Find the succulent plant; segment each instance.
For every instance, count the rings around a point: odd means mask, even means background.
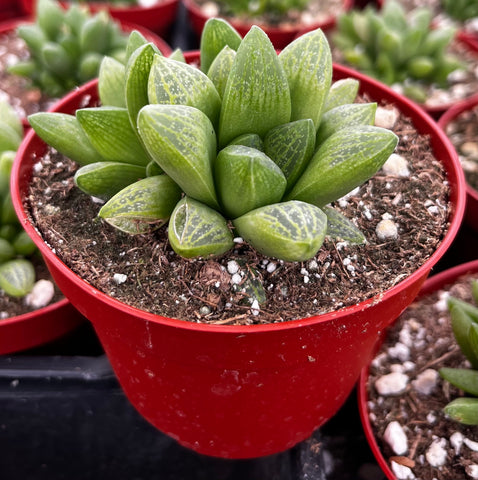
[[[102,57],[108,55],[124,62],[127,37],[105,10],[94,15],[90,14],[87,8],[74,5],[65,10],[52,0],[38,0],[35,23],[18,26],[17,32],[27,45],[30,55],[28,59],[17,63],[8,69],[11,73],[29,78],[33,84],[49,96],[56,97],[97,76]]]
[[[364,237],[353,223],[328,205],[370,178],[390,156],[399,140],[392,131],[373,126],[376,103],[353,104],[359,83],[351,78],[332,84],[332,61],[328,43],[321,29],[310,32],[297,39],[278,55],[265,33],[254,25],[243,40],[228,23],[219,19],[210,19],[205,26],[201,42],[201,70],[191,65],[162,56],[152,44],[141,44],[132,34],[127,50],[129,58],[125,66],[107,56],[102,63],[99,78],[100,107],[78,109],[75,115],[42,112],[28,117],[39,137],[83,166],[75,174],[76,185],[85,192],[106,201],[98,215],[114,227],[132,234],[146,233],[168,223],[168,236],[172,248],[183,257],[222,255],[234,246],[234,237],[242,237],[260,253],[287,261],[301,261],[313,257],[320,248],[326,235],[339,237],[351,242],[364,243]]]
[[[432,12],[426,8],[417,8],[407,16],[403,7],[394,0],[387,0],[380,12],[369,6],[362,11],[352,10],[339,16],[337,23],[337,29],[333,37],[333,42],[347,63],[369,75],[389,85],[402,84],[406,96],[423,103],[426,99],[426,86],[433,84],[443,87],[448,86],[448,75],[463,66],[448,50],[455,34],[454,27],[431,28]]]
[[[448,299],[448,304],[451,316],[451,322],[454,336],[463,354],[471,364],[471,368],[444,368],[440,369],[440,375],[449,382],[474,397],[460,397],[453,400],[445,407],[444,412],[453,419],[467,425],[478,425],[478,308],[470,303],[452,297]],[[478,280],[472,280],[472,294],[475,303],[478,303]]]
[[[291,10],[302,11],[307,5],[310,0],[260,0],[256,1],[246,0],[218,0],[218,3],[226,15],[245,15],[249,17],[253,17],[268,13],[275,15],[282,15]]]
[[[21,297],[25,295],[32,289],[35,279],[35,271],[31,262],[25,258],[30,256],[36,251],[36,247],[21,226],[15,213],[10,194],[10,173],[17,149],[23,137],[23,128],[17,114],[7,102],[0,102],[0,288],[5,291],[8,295]]]
[[[478,3],[474,0],[441,0],[442,7],[447,14],[452,18],[459,21],[465,21],[473,18],[478,17]]]

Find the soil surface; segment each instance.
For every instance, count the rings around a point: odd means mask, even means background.
[[[443,367],[460,368],[471,368],[454,340],[445,298],[450,295],[471,302],[470,277],[465,275],[454,284],[427,296],[412,304],[389,330],[384,343],[371,366],[368,383],[370,420],[381,450],[396,472],[398,478],[416,478],[422,480],[463,480],[477,477],[471,475],[478,462],[478,428],[474,426],[465,426],[446,417],[442,410],[449,402],[464,393],[439,377],[438,370]],[[400,372],[406,374],[409,380],[404,392],[396,395],[378,395],[374,382],[392,372]],[[398,455],[383,438],[386,428],[393,421],[398,421],[406,434],[408,445],[406,453]],[[416,382],[424,372],[432,379],[430,392],[425,392]],[[408,467],[411,471],[400,471],[404,467]]]
[[[234,15],[234,19],[246,23],[253,23],[260,26],[279,27],[285,28],[299,24],[310,25],[324,22],[344,12],[344,0],[310,0],[303,11],[292,9],[287,12],[287,15],[281,16],[271,13],[265,13],[259,16],[249,16],[245,14],[242,16]],[[203,10],[209,16],[221,16],[227,18],[231,18],[231,12],[226,8],[222,2],[216,2],[209,0],[194,0]]]
[[[475,190],[478,190],[478,106],[475,107],[460,114],[446,126],[446,132],[457,151],[464,170],[467,181]]]
[[[300,263],[288,263],[261,256],[238,238],[235,249],[218,258],[186,260],[176,255],[168,245],[166,226],[151,234],[131,236],[115,230],[96,217],[101,205],[77,189],[72,181],[77,165],[53,152],[48,157],[38,159],[26,207],[30,212],[34,223],[53,250],[70,268],[98,289],[123,302],[154,313],[195,322],[222,324],[245,324],[279,322],[328,312],[358,303],[382,292],[404,279],[434,253],[446,232],[449,219],[448,188],[442,165],[434,158],[427,138],[417,134],[409,120],[402,117],[393,129],[401,138],[396,151],[408,160],[410,176],[402,177],[381,172],[334,206],[355,222],[365,235],[367,243],[360,246],[327,240],[314,259]],[[376,234],[377,225],[385,218],[392,221],[397,228],[397,238],[381,239]],[[254,282],[262,282],[266,295],[265,303],[252,305]]]

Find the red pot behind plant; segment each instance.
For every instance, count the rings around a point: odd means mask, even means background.
[[[461,114],[478,106],[478,95],[473,96],[473,97],[458,103],[445,112],[439,120],[438,124],[445,132],[448,125],[456,119]],[[478,191],[467,183],[467,199],[465,217],[465,222],[476,232],[478,232]]]
[[[331,29],[335,24],[336,16],[331,16],[321,21],[318,21],[308,25],[293,25],[282,27],[270,27],[266,25],[260,25],[262,29],[266,32],[276,49],[282,49],[286,46],[300,34],[320,27],[324,31]],[[209,17],[204,14],[202,10],[194,0],[182,0],[188,14],[193,31],[200,37],[204,26]],[[245,22],[228,16],[228,20],[235,29],[243,36],[250,30],[253,22]],[[354,4],[354,0],[343,0],[344,11],[351,9]]]
[[[383,455],[375,437],[369,417],[367,388],[368,372],[367,367],[362,370],[359,381],[358,388],[358,404],[360,417],[365,434],[370,447],[380,467],[386,476],[388,480],[397,480],[397,478],[391,469],[387,460]],[[452,283],[460,277],[466,274],[478,272],[478,259],[470,262],[451,268],[433,276],[428,279],[419,293],[418,298],[428,295]]]
[[[150,7],[131,6],[121,7],[116,6],[106,1],[100,2],[88,2],[89,10],[95,13],[101,10],[107,10],[111,16],[121,22],[132,23],[140,25],[157,33],[163,35],[167,34],[170,27],[175,21],[179,0],[162,0]],[[30,15],[34,13],[36,0],[21,0],[21,4],[23,9],[26,14]],[[67,1],[60,1],[61,5],[66,8],[70,3]]]
[[[341,66],[334,66],[334,79],[352,76],[361,80],[361,89],[374,100],[392,102],[411,118],[420,132],[432,135],[432,147],[445,166],[451,187],[451,200],[454,206],[448,232],[434,254],[409,277],[381,295],[332,313],[278,324],[244,326],[204,325],[154,315],[123,304],[99,291],[79,278],[54,255],[31,223],[23,203],[36,159],[44,153],[46,147],[33,130],[29,132],[19,150],[12,174],[13,202],[26,230],[39,247],[58,285],[77,308],[91,321],[125,393],[138,411],[158,429],[178,440],[181,444],[203,454],[229,458],[245,458],[263,456],[286,450],[309,436],[336,413],[350,394],[363,367],[370,361],[380,334],[414,299],[431,268],[446,251],[456,234],[463,215],[465,198],[463,173],[454,150],[446,136],[420,108],[378,83]],[[96,82],[91,82],[57,104],[54,110],[73,113],[86,93],[96,98]]]

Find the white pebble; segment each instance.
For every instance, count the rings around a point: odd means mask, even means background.
[[[478,465],[476,464],[470,464],[472,465],[468,465],[465,467],[465,471],[468,476],[473,479],[478,479]]]
[[[233,273],[231,280],[232,284],[239,285],[241,283],[242,279],[241,275],[239,273],[235,273],[234,275]]]
[[[478,442],[473,441],[467,438],[464,438],[464,443],[467,447],[473,451],[478,452]]]
[[[439,438],[434,440],[426,452],[425,457],[427,461],[430,465],[434,467],[438,467],[443,466],[446,462],[447,458],[446,445],[446,440],[443,438]]]
[[[268,273],[272,273],[276,270],[277,266],[274,262],[269,262],[271,263],[268,263],[266,268]]]
[[[219,10],[217,5],[213,2],[205,2],[201,9],[203,14],[208,18],[213,17],[217,17],[219,13]]]
[[[260,307],[257,299],[254,299],[254,300],[251,306],[251,310],[253,315],[255,316],[259,315],[260,311]]]
[[[458,432],[455,432],[451,435],[449,440],[451,445],[454,449],[456,455],[460,455],[459,454],[464,441],[464,436],[462,433],[457,431]]]
[[[392,449],[396,455],[404,455],[408,450],[408,443],[406,434],[399,422],[395,421],[391,421],[387,426],[384,433],[383,438]]]
[[[394,346],[389,348],[388,351],[388,355],[399,360],[403,362],[408,361],[410,357],[410,349],[405,345],[399,342],[397,342]]]
[[[402,177],[410,177],[410,172],[408,166],[408,162],[403,156],[393,153],[392,153],[382,167],[383,172],[388,175],[392,175]]]
[[[416,379],[411,382],[416,391],[424,395],[428,395],[432,393],[436,386],[438,381],[439,375],[437,371],[433,369],[427,369],[419,374]]]
[[[409,380],[409,378],[406,374],[399,372],[392,372],[392,373],[379,377],[375,382],[375,387],[378,393],[385,396],[390,395],[396,395],[400,394],[405,391]]]
[[[378,107],[376,111],[375,120],[375,125],[384,128],[390,129],[394,126],[398,119],[399,115],[398,110],[394,108],[390,109],[391,108]]]
[[[391,467],[393,472],[398,480],[415,480],[416,478],[412,471],[409,467],[405,466],[393,461],[391,461]]]
[[[239,264],[234,260],[232,260],[227,263],[227,268],[228,272],[232,275],[237,273],[239,270]]]
[[[380,241],[392,240],[396,240],[398,237],[398,229],[397,225],[391,219],[386,219],[379,222],[376,227],[376,234]]]
[[[41,308],[46,306],[50,303],[53,298],[54,294],[54,284],[48,280],[42,279],[37,281],[34,285],[32,290],[25,298],[25,303],[29,306],[35,309]]]
[[[114,282],[119,285],[127,281],[127,275],[123,274],[116,273],[113,277]]]

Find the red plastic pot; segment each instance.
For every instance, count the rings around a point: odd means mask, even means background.
[[[95,13],[101,10],[107,10],[112,17],[123,23],[131,23],[142,26],[164,36],[175,21],[179,0],[162,0],[150,7],[130,6],[122,7],[116,6],[106,1],[100,2],[92,2],[88,3],[89,10]],[[23,9],[26,14],[30,15],[34,13],[35,9],[36,0],[21,0],[21,4]],[[66,8],[70,3],[67,1],[60,1],[60,4]]]
[[[398,480],[393,472],[386,458],[384,457],[375,437],[369,416],[368,405],[367,385],[368,377],[368,367],[365,367],[361,373],[358,386],[358,400],[359,412],[363,428],[368,442],[372,452],[381,468],[388,480]],[[444,271],[429,278],[425,283],[419,294],[418,298],[428,295],[452,283],[461,276],[470,273],[474,273],[478,272],[478,259],[467,263],[462,264]]]
[[[127,22],[122,22],[121,26],[124,32],[130,32],[137,29],[148,41],[155,44],[165,56],[169,56],[172,52],[171,48],[161,37],[142,26]],[[34,21],[30,18],[17,18],[0,23],[0,37],[5,34],[15,30],[21,25],[31,23]],[[30,128],[28,121],[23,117],[22,122],[25,132]]]
[[[39,346],[55,340],[61,337],[72,330],[86,320],[72,305],[66,298],[48,306],[32,312],[12,317],[4,320],[0,320],[0,355],[13,353]]]
[[[473,97],[458,103],[445,112],[439,120],[438,124],[445,132],[447,127],[447,126],[461,114],[478,106],[478,95],[473,96]],[[474,231],[478,232],[478,191],[467,183],[466,192],[467,190],[467,199],[465,217],[465,221]]]
[[[262,29],[266,32],[274,46],[278,49],[282,49],[290,43],[295,38],[302,33],[318,28],[320,28],[325,31],[331,29],[335,25],[336,17],[331,16],[321,21],[318,21],[312,24],[304,25],[300,24],[281,27],[272,27],[265,25],[260,25]],[[209,17],[204,14],[202,10],[194,0],[182,0],[187,12],[193,31],[200,37],[204,26]],[[247,22],[229,17],[228,20],[242,37],[251,29],[253,22]],[[343,4],[344,10],[348,10],[352,8],[354,4],[354,0],[343,0]]]
[[[0,21],[4,21],[13,18],[18,17],[23,15],[23,11],[20,4],[17,0],[0,0]]]
[[[87,284],[56,257],[30,222],[22,200],[26,197],[33,165],[47,148],[33,130],[28,133],[19,150],[12,173],[13,202],[25,228],[40,249],[57,283],[68,298],[92,323],[126,395],[141,414],[161,431],[175,438],[183,445],[203,454],[231,458],[245,458],[263,456],[286,450],[306,438],[335,414],[350,394],[362,369],[370,360],[381,331],[394,320],[415,297],[431,268],[446,251],[458,231],[465,207],[465,182],[456,153],[442,130],[416,105],[381,84],[342,66],[334,66],[334,79],[352,76],[360,80],[361,90],[373,100],[391,102],[414,120],[417,129],[431,136],[432,148],[445,167],[451,188],[450,199],[453,204],[449,230],[434,254],[409,277],[384,293],[356,305],[328,314],[277,324],[245,326],[204,325],[154,315],[123,304]],[[93,81],[65,98],[55,106],[54,111],[73,113],[86,94],[95,100],[97,84]],[[187,57],[190,62],[199,59],[195,53]]]

